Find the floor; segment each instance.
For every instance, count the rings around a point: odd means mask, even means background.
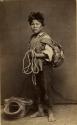
[[[53,108],[54,115],[56,119],[56,121],[54,122],[48,122],[48,120],[47,116],[45,117],[32,118],[28,117],[30,116],[22,118],[21,119],[11,120],[5,120],[2,116],[1,121],[1,125],[77,125],[77,105],[54,105]]]

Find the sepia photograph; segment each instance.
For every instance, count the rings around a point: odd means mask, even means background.
[[[0,76],[1,80],[0,81],[1,90],[0,97],[0,124],[3,125],[77,125],[77,76],[76,78],[77,73],[77,69],[76,40],[76,0],[0,0]]]

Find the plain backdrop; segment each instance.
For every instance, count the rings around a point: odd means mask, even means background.
[[[76,103],[77,101],[77,80],[76,75],[77,71],[76,60],[76,14],[76,5],[75,0],[5,0],[4,2],[0,2],[0,40],[1,52],[0,56],[1,64],[1,95],[2,103],[5,98],[8,98],[12,96],[20,97],[18,96],[33,98],[34,96],[34,88],[31,81],[31,78],[22,73],[22,60],[27,49],[28,48],[29,40],[31,33],[30,27],[27,21],[28,16],[31,11],[39,11],[43,13],[45,18],[45,28],[46,32],[48,32],[54,40],[60,42],[63,47],[65,56],[65,60],[62,66],[58,68],[53,70],[53,74],[51,75],[54,89],[51,89],[52,94],[51,98],[53,98],[54,103]]]

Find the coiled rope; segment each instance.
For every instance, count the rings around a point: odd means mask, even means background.
[[[27,75],[32,74],[32,81],[35,86],[36,84],[36,74],[40,73],[39,72],[39,67],[37,65],[36,61],[37,59],[35,55],[35,50],[29,49],[31,50],[28,50],[25,54],[24,58],[23,59],[23,73],[25,73]],[[25,66],[25,60],[28,59],[28,64],[29,65]]]

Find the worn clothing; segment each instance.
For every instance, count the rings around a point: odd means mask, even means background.
[[[31,36],[30,45],[30,49],[34,50],[36,53],[41,53],[45,54],[47,58],[37,58],[36,62],[38,67],[40,68],[38,69],[40,69],[38,74],[36,76],[36,83],[37,83],[35,87],[36,93],[36,97],[37,99],[36,98],[37,103],[48,104],[46,105],[50,106],[52,101],[50,100],[52,100],[51,97],[51,88],[52,80],[51,82],[52,75],[52,71],[51,64],[49,63],[51,60],[53,55],[53,51],[51,47],[50,47],[52,44],[52,40],[50,36],[46,33],[44,32],[39,32],[41,33],[37,34]]]
[[[39,68],[41,72],[43,69],[43,63],[46,61],[51,61],[53,53],[53,51],[51,47],[50,46],[52,45],[52,41],[50,36],[46,33],[44,32],[40,32],[40,33],[36,35],[32,35],[30,43],[30,49],[34,50],[36,53],[42,53],[46,55],[47,55],[48,58],[46,60],[42,58],[40,59],[39,57],[36,61],[37,65]]]

